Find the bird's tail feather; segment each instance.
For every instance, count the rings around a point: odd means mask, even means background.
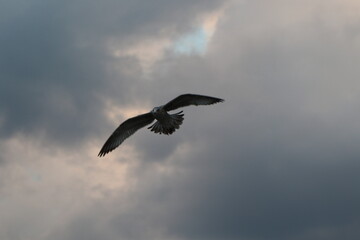
[[[168,115],[168,118],[164,121],[161,122],[157,121],[152,125],[149,127],[147,128],[154,132],[159,134],[163,134],[170,135],[178,129],[183,122],[184,118],[183,119],[184,114],[181,113],[184,111],[180,111],[180,112],[174,114]]]

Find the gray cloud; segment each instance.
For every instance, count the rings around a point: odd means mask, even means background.
[[[178,27],[180,32],[190,28],[191,21],[199,12],[214,8],[218,5],[220,1],[195,1],[182,2],[180,6],[177,1],[154,1],[145,2],[123,1],[106,1],[99,5],[97,1],[75,1],[58,3],[43,1],[38,1],[10,3],[1,9],[1,14],[6,21],[1,22],[0,28],[2,32],[0,40],[1,52],[1,98],[0,113],[4,119],[2,133],[6,136],[15,132],[46,131],[51,138],[62,139],[73,142],[86,136],[90,133],[100,133],[95,130],[100,123],[106,121],[102,116],[103,103],[101,97],[107,95],[120,101],[127,99],[128,90],[142,84],[138,79],[141,75],[132,77],[121,73],[121,69],[139,69],[137,62],[130,58],[124,58],[117,60],[109,54],[106,44],[112,39],[116,39],[118,46],[124,48],[135,40],[159,35],[163,30],[175,28],[174,35]],[[115,65],[120,71],[111,70]]]
[[[6,30],[1,39],[7,38],[7,51],[0,63],[8,66],[1,74],[15,80],[2,82],[2,99],[18,99],[11,101],[2,101],[1,108],[8,134],[27,126],[30,136],[32,128],[49,130],[48,140],[67,129],[73,129],[63,137],[73,142],[79,135],[95,139],[95,134],[107,134],[109,122],[98,110],[103,107],[102,96],[123,104],[123,100],[151,102],[159,105],[184,92],[207,94],[225,98],[226,102],[214,106],[186,108],[184,124],[173,136],[157,136],[143,129],[128,141],[140,158],[127,160],[134,164],[127,170],[131,187],[127,190],[115,190],[100,184],[91,187],[103,189],[103,198],[87,199],[85,188],[92,179],[88,177],[60,191],[84,202],[84,207],[74,207],[74,213],[62,217],[61,224],[51,224],[48,233],[36,239],[123,239],[127,240],[156,239],[192,240],[213,239],[260,240],[267,239],[358,239],[360,217],[359,164],[359,82],[359,17],[350,13],[359,5],[350,1],[306,1],[299,4],[275,1],[235,1],[225,12],[205,56],[175,56],[169,53],[155,65],[150,79],[137,78],[136,70],[140,70],[137,60],[132,57],[115,59],[108,55],[104,42],[113,37],[119,38],[119,45],[126,46],[132,41],[146,36],[179,34],[190,28],[197,13],[215,8],[221,1],[172,2],[152,1],[143,5],[137,2],[118,2],[106,1],[101,7],[90,1],[83,9],[83,2],[76,2],[72,5],[49,7],[59,14],[40,13],[40,19],[54,18],[30,32],[18,32],[19,27],[2,24],[1,28]],[[74,164],[81,169],[91,168],[87,164],[96,162],[81,156]],[[50,40],[36,41],[42,33],[55,30]],[[18,62],[7,60],[17,49],[23,50]],[[0,181],[0,190],[12,188],[11,182]],[[121,157],[125,148],[120,148],[111,153],[114,158]],[[16,39],[28,39],[28,47],[13,43]],[[177,30],[160,33],[155,29],[170,29],[175,25]],[[60,209],[70,206],[61,202],[62,196],[58,196]],[[64,143],[57,147],[64,152],[69,150]],[[18,24],[33,24],[24,20],[11,22]],[[119,175],[110,181],[119,182],[123,175]],[[11,226],[23,226],[23,223],[6,223]],[[25,19],[33,19],[36,11],[25,12],[34,16]],[[53,207],[50,200],[46,207],[49,211]],[[44,221],[38,221],[39,225],[49,226]],[[65,71],[59,71],[57,65],[62,65]],[[124,74],[129,68],[134,74]],[[102,11],[110,12],[104,18]],[[66,16],[65,26],[61,16]],[[10,239],[17,239],[11,235],[6,235]],[[117,71],[110,67],[117,65]]]

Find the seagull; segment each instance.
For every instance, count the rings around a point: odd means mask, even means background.
[[[208,96],[192,94],[184,94],[177,97],[164,105],[157,107],[153,108],[153,110],[147,113],[136,116],[128,119],[119,125],[119,126],[111,135],[107,140],[101,149],[98,155],[100,157],[104,156],[108,153],[112,151],[120,145],[125,139],[129,137],[133,134],[138,130],[150,124],[155,120],[158,120],[148,128],[153,132],[159,134],[163,134],[170,135],[175,132],[176,128],[177,130],[183,122],[184,118],[183,110],[174,114],[169,114],[168,112],[179,108],[188,106],[193,105],[197,106],[200,105],[209,105],[225,101],[219,98]]]

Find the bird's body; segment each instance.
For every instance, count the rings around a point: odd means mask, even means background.
[[[153,109],[151,112],[156,120],[157,120],[154,124],[147,128],[156,133],[162,134],[162,133],[167,135],[172,134],[175,130],[179,128],[182,123],[184,118],[183,119],[184,114],[182,114],[182,111],[174,114],[168,114],[166,110],[165,110],[163,106],[161,106]]]
[[[172,100],[166,104],[158,107],[153,108],[151,112],[136,116],[125,121],[116,129],[105,143],[98,155],[100,157],[105,155],[117,147],[127,138],[137,131],[137,130],[150,124],[155,120],[158,120],[148,128],[152,131],[159,134],[163,134],[170,135],[178,129],[184,120],[183,116],[182,111],[174,114],[169,114],[168,111],[174,110],[178,108],[187,106],[192,105],[208,105],[213,104],[224,101],[223,99],[207,96],[191,94],[183,94]]]

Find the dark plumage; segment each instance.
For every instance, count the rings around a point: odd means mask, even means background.
[[[156,133],[170,135],[177,129],[178,130],[184,119],[183,116],[182,111],[174,114],[168,114],[167,112],[183,107],[193,105],[208,105],[213,104],[224,101],[223,99],[207,96],[191,94],[184,94],[177,97],[166,104],[155,108],[150,112],[128,119],[121,124],[111,135],[105,143],[101,149],[98,155],[100,157],[105,155],[113,150],[121,144],[125,139],[129,137],[133,134],[138,130],[152,123],[156,119],[157,121],[152,125],[148,129]]]

